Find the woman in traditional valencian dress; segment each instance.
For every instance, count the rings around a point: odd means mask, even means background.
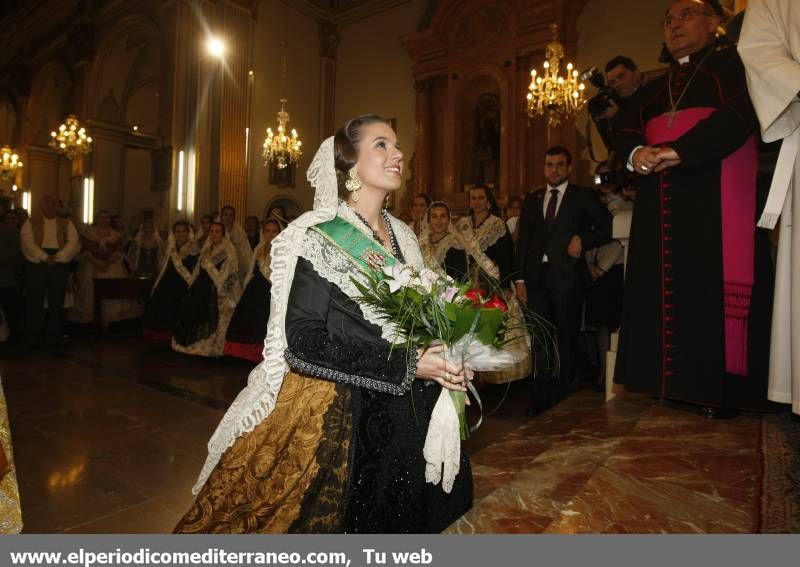
[[[201,251],[192,275],[192,282],[186,295],[181,303],[171,348],[179,352],[209,357],[217,357],[223,354],[227,328],[241,292],[238,273],[238,263],[236,251],[226,236],[225,228],[222,223],[215,222],[210,225],[208,237]]]
[[[491,192],[487,187],[475,186],[469,192],[470,215],[457,221],[457,227],[468,239],[476,242],[480,251],[486,255],[497,269],[499,276],[495,278],[500,281],[504,290],[513,288],[512,278],[514,270],[514,248],[512,239],[506,223],[499,215],[499,209]],[[471,267],[471,275],[474,282],[478,283],[482,281],[480,262],[474,262]]]
[[[126,278],[129,274],[124,264],[123,240],[120,234],[111,227],[111,215],[107,210],[101,210],[95,216],[94,224],[88,227],[81,236],[81,244],[80,263],[78,271],[78,289],[75,296],[74,305],[67,312],[67,319],[74,322],[86,323],[94,321],[94,279]],[[102,304],[102,324],[138,317],[142,314],[141,304],[130,300],[105,300]]]
[[[197,255],[193,254],[193,240],[191,226],[186,221],[178,221],[173,225],[172,233],[168,239],[165,259],[152,290],[151,295],[146,307],[144,322],[144,337],[153,340],[171,341],[175,327],[181,302],[187,292],[197,260]]]
[[[514,350],[518,362],[501,370],[489,372],[479,372],[478,379],[482,382],[498,384],[519,380],[530,376],[532,369],[529,341],[523,322],[522,308],[514,295],[514,243],[505,221],[499,215],[499,209],[492,193],[488,187],[476,186],[469,190],[470,215],[458,221],[456,225],[465,244],[469,265],[468,270],[471,281],[488,294],[495,293],[503,294],[508,305],[511,323],[509,334],[505,335],[509,343],[506,348]],[[493,289],[499,282],[500,289]]]
[[[465,240],[462,234],[451,225],[451,213],[448,205],[440,200],[431,204],[427,212],[419,238],[420,248],[426,265],[430,268],[442,271],[457,281],[463,280],[469,273],[469,254],[465,249]]]
[[[231,320],[226,338],[224,354],[256,362],[261,362],[264,340],[266,336],[270,309],[271,246],[273,239],[281,232],[281,224],[275,219],[266,219],[262,225],[261,240],[254,252],[249,272],[244,284],[244,291]]]
[[[266,358],[250,375],[247,386],[235,400],[209,443],[209,456],[195,488],[197,500],[175,529],[183,533],[222,532],[439,532],[463,514],[472,504],[472,479],[468,461],[461,451],[458,439],[446,459],[426,458],[422,450],[428,435],[435,439],[451,429],[440,427],[440,412],[431,412],[442,387],[464,391],[465,369],[444,360],[440,346],[419,352],[391,345],[398,340],[397,330],[369,306],[356,302],[359,294],[351,278],[395,261],[422,268],[423,261],[412,229],[380,208],[387,195],[401,186],[403,160],[393,130],[378,116],[362,116],[348,122],[322,144],[308,171],[308,179],[316,189],[313,209],[290,224],[273,242],[272,307],[265,348]],[[446,461],[441,484],[434,482]],[[337,202],[337,189],[347,200]]]
[[[145,279],[153,278],[158,274],[164,255],[164,244],[152,220],[148,219],[142,222],[139,230],[130,242],[127,255],[127,264],[133,277]]]

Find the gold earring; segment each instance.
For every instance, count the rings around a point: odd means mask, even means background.
[[[348,174],[348,178],[345,183],[345,187],[347,191],[351,193],[351,195],[353,202],[358,202],[359,198],[358,192],[362,186],[361,181],[354,166],[350,169]]]

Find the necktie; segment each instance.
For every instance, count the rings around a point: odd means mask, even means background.
[[[559,191],[556,189],[552,189],[550,192],[551,196],[547,206],[545,217],[545,222],[548,228],[551,227],[555,220],[558,201]]]

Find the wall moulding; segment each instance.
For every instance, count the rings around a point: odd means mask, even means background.
[[[574,149],[576,138],[573,127],[566,123],[548,134],[535,120],[528,121],[524,104],[531,62],[543,61],[545,46],[552,40],[551,23],[559,23],[560,38],[570,59],[574,59],[577,41],[576,21],[587,0],[560,0],[534,3],[529,0],[442,0],[431,17],[429,27],[401,39],[412,61],[412,71],[417,88],[416,111],[416,152],[415,191],[427,191],[432,197],[448,199],[456,208],[466,204],[466,189],[474,183],[488,183],[494,186],[501,205],[510,197],[524,194],[542,182],[541,159],[548,144],[561,143]]]

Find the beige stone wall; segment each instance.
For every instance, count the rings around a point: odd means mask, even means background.
[[[335,124],[340,125],[350,118],[367,113],[375,113],[387,118],[396,118],[398,136],[405,155],[405,164],[408,165],[414,151],[415,97],[410,58],[400,43],[401,38],[415,31],[427,4],[426,0],[412,0],[378,14],[343,27],[340,32],[342,40],[338,50]]]
[[[261,154],[267,126],[276,128],[282,90],[281,74],[282,70],[283,2],[260,2],[254,29],[253,66],[254,75],[250,125],[249,180],[247,214],[261,217],[272,200],[279,197],[287,197],[295,200],[305,209],[312,207],[313,193],[304,175],[319,144],[319,80],[320,54],[318,24],[314,19],[290,6],[288,10],[287,107],[291,119],[290,126],[296,128],[305,147],[304,155],[296,173],[296,187],[282,189],[268,184],[268,171],[263,165]]]

